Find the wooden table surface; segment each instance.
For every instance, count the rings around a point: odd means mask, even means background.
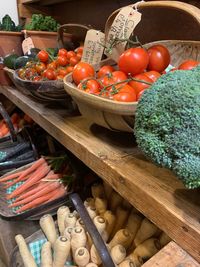
[[[117,191],[148,218],[157,225],[164,231],[178,244],[200,262],[200,198],[199,196],[200,190],[186,190],[181,183],[170,171],[159,168],[145,159],[141,152],[137,147],[135,143],[133,134],[120,133],[112,132],[96,125],[89,125],[86,119],[81,116],[70,116],[65,109],[52,109],[34,101],[14,88],[2,86],[0,91],[12,101],[21,109],[30,116],[42,127],[101,177],[107,181]]]

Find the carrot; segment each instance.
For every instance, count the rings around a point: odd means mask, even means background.
[[[43,188],[36,193],[26,198],[19,201],[14,202],[13,204],[9,205],[10,209],[12,207],[16,207],[21,205],[24,204],[28,203],[35,199],[39,197],[41,197],[45,195],[50,192],[51,192],[56,189],[60,186],[60,183],[58,182],[47,182],[48,185]]]
[[[21,175],[24,171],[25,170],[21,171],[15,173],[9,174],[1,178],[0,177],[0,182],[5,182],[13,179],[16,178]]]
[[[13,198],[17,196],[23,192],[27,189],[29,188],[38,181],[42,179],[50,170],[50,166],[46,165],[48,166],[42,166],[42,170],[41,168],[40,173],[38,173],[31,177],[23,184],[16,189],[9,195],[8,194],[7,199],[9,199]]]
[[[0,136],[2,137],[6,136],[9,132],[9,128],[7,126],[3,128],[2,128],[0,132]]]
[[[17,197],[16,201],[18,201],[26,198],[36,193],[40,190],[47,186],[49,184],[46,182],[39,182],[39,184],[33,186],[33,189],[32,187],[23,194],[22,194],[18,197]]]
[[[35,207],[39,205],[44,203],[46,201],[50,199],[55,193],[56,189],[54,191],[50,192],[47,194],[34,200],[31,202],[24,205],[15,212],[19,213]]]
[[[47,202],[52,201],[55,199],[59,198],[60,197],[64,196],[65,192],[66,194],[66,189],[62,186],[59,188],[58,188],[53,196],[48,199],[50,200],[47,200]]]
[[[13,113],[11,117],[11,120],[13,124],[14,124],[18,122],[20,118],[18,114],[17,113]]]
[[[30,175],[27,176],[19,180],[19,177],[15,179],[15,180],[10,182],[6,182],[6,185],[3,187],[6,189],[14,185],[19,182],[27,180],[30,178]]]
[[[27,175],[34,171],[40,166],[44,163],[46,163],[45,159],[43,157],[33,163],[30,167],[25,170],[23,174],[20,175],[20,177],[21,179]]]

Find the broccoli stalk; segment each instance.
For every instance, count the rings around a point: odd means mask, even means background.
[[[191,189],[200,187],[200,67],[194,68],[196,69],[186,71],[180,70],[166,74],[159,78],[156,83],[153,84],[150,89],[146,90],[140,100],[137,107],[136,113],[134,130],[137,143],[146,156],[150,158],[155,163],[163,167],[166,167],[172,170],[184,184],[187,188]]]

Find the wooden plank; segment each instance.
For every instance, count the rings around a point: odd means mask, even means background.
[[[174,242],[171,242],[168,244],[162,249],[154,256],[144,264],[143,263],[142,267],[199,267],[200,265],[197,261],[196,261],[179,246]]]
[[[199,190],[195,190],[191,191],[184,189],[182,183],[167,170],[159,168],[147,161],[137,147],[131,134],[114,133],[100,127],[88,125],[87,120],[80,116],[73,117],[68,114],[66,110],[61,109],[54,110],[48,108],[41,104],[37,103],[21,93],[14,88],[10,87],[1,86],[0,91],[37,122],[42,127],[100,176],[113,186],[119,193],[148,218],[166,232],[169,236],[198,261],[200,262],[200,252],[199,248],[200,240],[200,205]]]
[[[23,4],[29,4],[33,3],[40,2],[40,0],[21,0],[19,1]]]
[[[51,15],[51,13],[52,11],[50,7],[46,7],[38,5],[25,5],[20,3],[19,5],[18,3],[18,9],[19,17],[22,18],[31,18],[32,16],[32,14],[36,14]]]

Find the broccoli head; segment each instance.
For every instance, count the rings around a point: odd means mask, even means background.
[[[166,167],[172,170],[184,184],[187,188],[191,189],[200,187],[200,66],[192,70],[179,70],[168,73],[162,76],[152,85],[150,89],[146,90],[142,96],[138,104],[135,117],[135,123],[134,130],[137,143],[146,156],[150,158],[155,163],[163,167]]]

